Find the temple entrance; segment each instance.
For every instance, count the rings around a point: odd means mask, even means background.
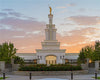
[[[46,64],[48,65],[52,64],[56,64],[56,60],[57,60],[56,56],[46,56]]]

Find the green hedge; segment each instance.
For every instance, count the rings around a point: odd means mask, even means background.
[[[59,65],[61,64],[47,66],[42,64],[40,65],[35,65],[25,66],[21,66],[19,69],[19,71],[66,71],[77,70],[81,70],[82,69],[81,66],[76,65],[78,66],[66,65]]]

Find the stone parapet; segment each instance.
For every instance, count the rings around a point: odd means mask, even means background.
[[[64,75],[70,75],[71,73],[71,71],[31,71],[31,72],[33,76],[54,76],[57,75],[55,76]],[[14,71],[13,73],[16,75],[21,75],[28,76],[30,72],[30,71]],[[73,71],[73,74],[78,74],[76,75],[81,74],[88,74],[88,71],[86,70],[82,70],[80,71]]]
[[[59,50],[55,49],[54,50],[52,49],[47,49],[49,50],[45,49],[47,50],[43,49],[45,50],[41,49],[36,49],[36,52],[39,53],[65,53],[66,50],[64,49],[57,49]]]

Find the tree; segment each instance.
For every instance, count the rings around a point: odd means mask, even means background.
[[[78,63],[85,63],[86,59],[85,52],[84,53],[84,48],[82,48],[82,50],[80,52],[78,59]]]
[[[85,47],[81,49],[78,59],[78,62],[81,63],[85,63],[87,58],[91,59],[92,61],[93,59],[93,54],[94,50],[93,46],[85,46]]]
[[[85,54],[86,58],[88,58],[92,60],[93,60],[93,56],[94,48],[93,46],[87,46],[83,49],[85,49]]]
[[[17,50],[18,49],[14,48],[14,44],[12,43],[8,43],[6,42],[0,45],[0,59],[1,61],[5,61],[6,63],[10,63],[11,62],[11,58],[13,58],[14,57]]]
[[[96,60],[100,60],[100,41],[95,41],[95,48],[93,56],[94,56],[93,60],[96,61]]]

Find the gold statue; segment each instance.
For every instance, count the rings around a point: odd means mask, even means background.
[[[49,6],[50,12],[51,15],[52,10],[51,6],[50,8]]]

